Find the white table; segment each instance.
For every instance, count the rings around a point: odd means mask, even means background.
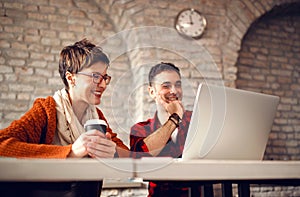
[[[133,160],[128,158],[124,159],[103,159],[99,160],[89,159],[88,158],[84,159],[22,159],[4,158],[0,158],[0,181],[45,181],[49,182],[54,181],[96,181],[101,180],[105,178],[128,178],[132,177],[133,167]]]
[[[240,161],[233,160],[229,161],[221,160],[192,160],[186,161],[179,159],[171,159],[148,158],[144,159],[135,160],[137,176],[136,176],[151,180],[192,180],[200,180],[204,181],[209,180],[256,180],[279,179],[300,179],[300,161],[258,161],[238,160]]]
[[[230,195],[230,184],[235,183],[240,184],[241,192],[241,196],[247,196],[249,192],[249,184],[254,183],[300,185],[300,161],[233,161],[211,160],[196,160],[184,161],[180,159],[163,158],[123,159],[104,159],[100,160],[86,159],[61,159],[57,160],[53,159],[22,159],[0,158],[0,184],[11,183],[18,183],[55,182],[78,181],[101,181],[105,178],[142,178],[143,180],[170,181],[193,183],[191,185],[221,183],[225,185],[224,196]]]
[[[230,161],[218,160],[196,160],[184,161],[181,159],[170,159],[166,158],[159,160],[159,158],[146,158],[144,159],[136,160],[136,176],[145,179],[143,180],[162,181],[184,182],[193,187],[199,185],[199,184],[208,186],[215,183],[221,183],[223,186],[223,196],[232,196],[232,184],[237,182],[239,189],[239,196],[250,196],[249,184],[265,184],[288,185],[300,185],[300,161],[250,161],[240,160],[238,161],[234,160]],[[205,195],[208,196],[213,196],[211,188],[207,187]]]
[[[71,192],[77,192],[78,184],[82,188],[84,187],[88,193],[84,192],[88,196],[98,196],[100,195],[103,179],[108,178],[122,178],[124,179],[132,177],[133,167],[133,159],[105,159],[101,160],[87,159],[26,159],[0,158],[0,196],[4,197],[17,196],[61,196]]]

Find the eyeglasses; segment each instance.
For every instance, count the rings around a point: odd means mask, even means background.
[[[79,72],[76,74],[80,74],[92,77],[93,78],[93,82],[96,84],[98,84],[102,82],[104,80],[107,86],[109,84],[111,80],[111,76],[107,75],[108,74],[102,75],[99,73],[89,73]]]

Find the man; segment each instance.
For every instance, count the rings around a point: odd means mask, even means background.
[[[154,156],[161,157],[166,156],[176,158],[181,157],[189,125],[192,112],[184,110],[182,102],[182,96],[183,96],[180,71],[178,67],[171,63],[160,63],[151,68],[149,75],[149,84],[148,91],[150,95],[156,102],[157,110],[153,118],[144,122],[140,122],[132,126],[130,136],[130,144],[133,157],[137,158],[149,156]],[[188,188],[181,187],[167,182],[161,183],[150,182],[149,187],[149,196],[188,196]]]

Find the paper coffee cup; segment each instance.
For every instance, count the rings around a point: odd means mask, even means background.
[[[105,134],[106,132],[107,125],[105,121],[100,119],[93,119],[86,121],[86,123],[84,125],[84,129],[87,131],[95,129],[100,131],[101,132]]]

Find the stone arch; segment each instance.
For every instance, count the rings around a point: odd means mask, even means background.
[[[243,38],[246,34],[253,23],[266,13],[277,7],[284,4],[289,3],[297,2],[297,0],[284,0],[262,1],[257,0],[255,1],[240,0],[242,1],[231,1],[226,4],[226,21],[223,25],[225,30],[222,34],[224,37],[223,42],[219,44],[222,46],[222,54],[223,74],[225,82],[228,86],[232,86],[235,87],[236,74],[238,69],[236,66],[237,58],[238,60],[239,53],[238,53],[241,48]]]
[[[299,109],[299,79],[298,81],[300,61],[299,55],[300,49],[300,22],[300,3],[293,2],[291,3],[285,3],[275,6],[269,11],[256,20],[249,29],[243,38],[238,60],[236,65],[238,69],[237,79],[236,84],[238,88],[277,95],[281,97],[276,116],[270,136],[265,156],[266,159],[294,160],[298,160],[300,152],[299,150],[300,142],[299,140],[300,124],[298,120],[300,116]]]

